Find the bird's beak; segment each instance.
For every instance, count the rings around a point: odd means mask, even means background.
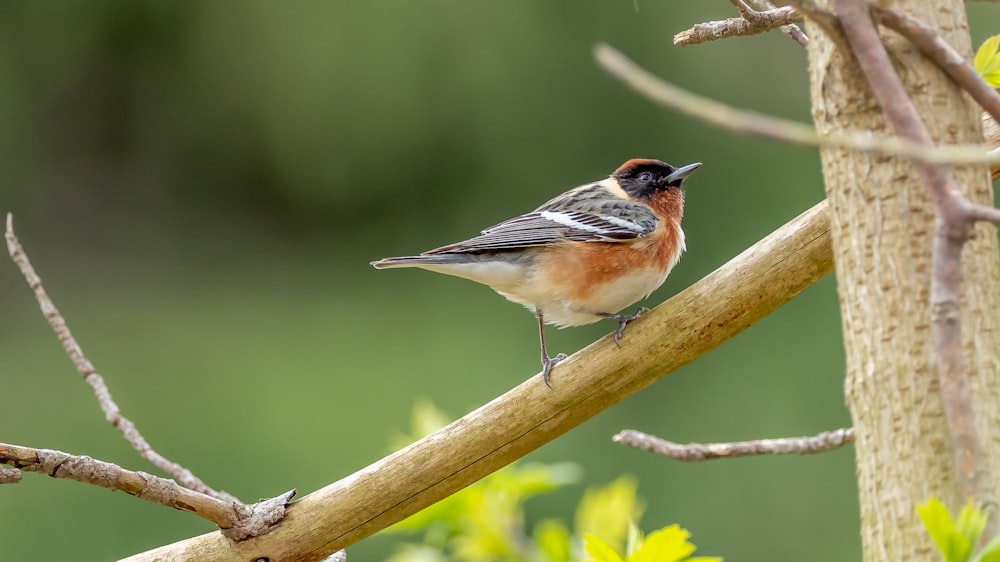
[[[675,169],[675,171],[666,177],[666,183],[669,184],[679,183],[687,177],[694,171],[700,167],[703,163],[697,162]]]

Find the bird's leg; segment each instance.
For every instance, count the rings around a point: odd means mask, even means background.
[[[549,382],[551,369],[560,361],[567,357],[564,353],[560,353],[553,357],[548,356],[544,336],[544,324],[543,315],[540,310],[536,310],[536,314],[538,321],[540,342],[541,346],[541,359],[543,368],[542,375],[544,383],[550,388],[552,388]]]
[[[649,309],[645,307],[641,307],[633,314],[629,315],[606,313],[597,313],[601,316],[618,322],[618,327],[614,333],[614,341],[617,347],[621,347],[619,342],[626,326],[633,321],[639,318],[643,314],[649,311]]]

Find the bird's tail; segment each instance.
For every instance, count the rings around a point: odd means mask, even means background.
[[[441,254],[439,255],[423,255],[413,256],[391,257],[371,262],[371,265],[377,269],[381,269],[405,267],[420,267],[436,265],[448,265],[472,262],[471,256],[460,254]]]

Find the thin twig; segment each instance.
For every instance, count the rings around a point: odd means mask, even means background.
[[[72,335],[65,320],[45,290],[41,280],[35,271],[13,230],[12,214],[7,214],[5,236],[8,250],[12,260],[19,268],[34,293],[43,314],[79,373],[91,387],[108,422],[118,429],[131,446],[143,457],[155,466],[176,479],[185,487],[227,502],[240,503],[238,499],[223,491],[217,491],[209,487],[189,470],[157,453],[140,433],[132,421],[122,415],[118,406],[114,401],[102,376],[97,373],[92,363],[87,359],[78,343]]]
[[[794,23],[790,23],[781,27],[782,32],[804,48],[808,48],[809,39],[799,26]],[[776,8],[775,4],[768,0],[750,0],[758,10],[764,11],[767,10],[772,10]]]
[[[698,462],[726,458],[783,454],[817,454],[837,449],[854,442],[854,428],[842,428],[837,430],[821,433],[815,436],[757,440],[738,442],[701,444],[697,443],[682,444],[665,440],[636,430],[624,430],[613,437],[613,441],[685,462]]]
[[[174,481],[141,472],[129,471],[114,464],[84,456],[76,456],[55,450],[39,449],[0,443],[0,463],[24,471],[40,473],[55,478],[72,480],[126,493],[139,498],[200,516],[214,523],[222,529],[228,529],[234,526],[240,518],[237,510],[241,504],[227,502],[181,487]]]
[[[794,144],[817,147],[824,146],[852,149],[868,153],[877,153],[901,157],[932,164],[983,164],[1000,163],[1000,154],[990,152],[984,145],[952,145],[939,147],[929,146],[894,137],[879,137],[866,133],[850,133],[818,135],[814,128],[798,122],[737,109],[714,100],[691,93],[665,81],[647,71],[607,44],[601,43],[595,46],[595,58],[605,71],[651,101],[726,129],[745,134],[753,134]]]
[[[66,479],[97,486],[114,491],[121,491],[138,498],[197,515],[219,526],[225,536],[235,541],[265,534],[284,516],[286,506],[296,491],[292,490],[279,496],[250,505],[225,501],[183,487],[171,480],[140,472],[127,470],[117,465],[85,456],[77,456],[54,450],[33,448],[0,443],[0,464],[0,468],[12,467],[16,471],[36,472],[55,478]]]
[[[973,224],[978,220],[1000,221],[1000,211],[971,203],[959,193],[950,173],[942,168],[916,161],[916,167],[936,206],[936,229],[932,250],[931,300],[932,330],[936,348],[942,399],[953,446],[955,475],[961,494],[983,506],[992,502],[974,414],[962,346],[960,315],[961,253],[964,242],[970,238]],[[834,0],[835,9],[858,62],[897,135],[928,147],[933,146],[933,142],[893,66],[871,18],[868,4],[863,0]],[[984,536],[995,535],[995,522]]]
[[[675,34],[673,41],[674,45],[685,46],[738,36],[745,36],[763,33],[802,20],[795,8],[789,6],[761,12],[750,11],[739,17],[716,21],[711,21],[697,24],[688,29]]]
[[[970,94],[979,105],[996,120],[1000,120],[1000,95],[977,73],[972,65],[949,44],[944,40],[936,29],[914,17],[895,9],[888,9],[873,5],[872,12],[882,24],[901,34],[937,65],[960,87]]]

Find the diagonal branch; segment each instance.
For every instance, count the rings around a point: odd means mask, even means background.
[[[659,105],[674,109],[714,125],[736,132],[756,135],[804,146],[829,146],[902,157],[931,164],[1000,164],[1000,154],[990,152],[983,145],[953,145],[936,147],[894,137],[876,137],[867,132],[819,135],[813,127],[797,122],[740,110],[708,98],[691,93],[665,81],[643,69],[614,48],[604,44],[597,44],[594,52],[597,62],[610,74],[640,94]]]
[[[936,29],[918,19],[896,9],[889,9],[872,5],[873,14],[884,25],[901,34],[948,75],[957,85],[969,93],[978,104],[997,121],[1000,121],[1000,94],[994,89],[977,73],[972,65],[944,40]]]
[[[960,316],[961,249],[971,235],[973,224],[979,219],[996,223],[1000,218],[1000,211],[971,203],[961,195],[948,171],[922,162],[915,162],[917,169],[937,209],[937,226],[932,249],[931,306],[933,336],[935,343],[942,397],[953,448],[955,475],[961,494],[984,505],[992,502],[977,430],[962,347]],[[862,0],[834,0],[834,5],[846,35],[861,68],[897,135],[929,147],[933,146],[933,142],[893,66],[871,18],[868,4]]]
[[[73,336],[65,320],[45,290],[40,277],[38,276],[13,230],[12,214],[7,213],[5,237],[10,257],[20,270],[34,293],[43,314],[79,373],[92,389],[105,416],[106,420],[119,430],[122,435],[137,452],[155,466],[176,479],[184,486],[192,490],[229,502],[240,503],[238,499],[222,491],[217,491],[209,487],[189,470],[157,453],[148,443],[131,420],[122,415],[119,407],[114,401],[104,380],[84,354],[82,349]]]
[[[658,437],[634,430],[624,430],[613,437],[613,441],[685,462],[698,462],[718,459],[783,454],[816,454],[834,450],[854,442],[854,428],[842,428],[808,437],[794,437],[722,443],[696,443],[682,444],[665,440]]]
[[[618,350],[610,335],[566,359],[555,372],[554,391],[547,388],[535,377],[437,432],[293,504],[279,527],[269,535],[232,545],[215,532],[137,555],[129,560],[198,559],[244,561],[266,556],[273,560],[314,561],[366,537],[447,496],[550,441],[717,346],[766,315],[832,270],[829,222],[824,202],[788,223],[712,273],[644,315],[630,327]]]

